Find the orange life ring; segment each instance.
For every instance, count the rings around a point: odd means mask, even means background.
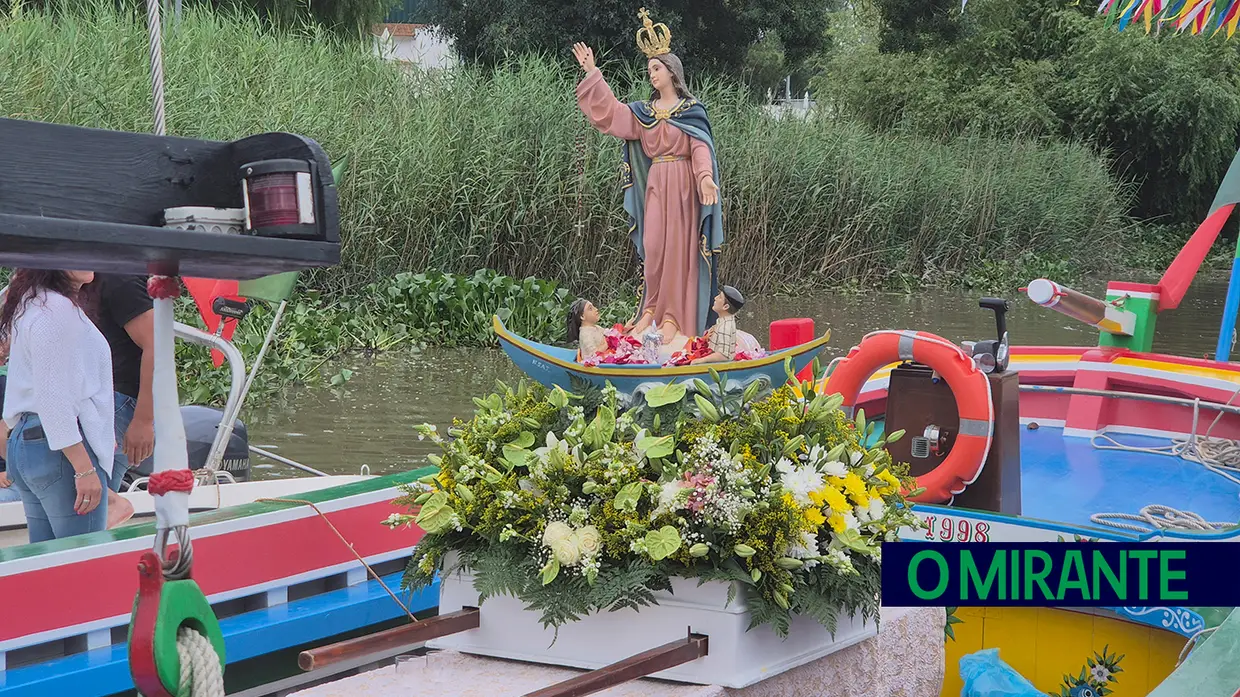
[[[844,399],[842,407],[848,415],[852,415],[863,386],[877,370],[893,363],[910,360],[927,365],[946,380],[955,400],[960,419],[959,431],[946,459],[935,469],[916,478],[917,486],[926,488],[924,492],[911,500],[924,503],[948,503],[980,475],[990,450],[994,429],[994,411],[989,380],[960,347],[936,335],[924,332],[884,330],[869,334],[841,360],[826,382],[826,394],[839,393]]]

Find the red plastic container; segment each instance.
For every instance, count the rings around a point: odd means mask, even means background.
[[[812,341],[815,337],[815,330],[814,321],[809,318],[790,318],[773,321],[770,325],[769,334],[768,351],[774,352]],[[812,374],[811,367],[807,367],[796,376],[801,380],[811,379]]]

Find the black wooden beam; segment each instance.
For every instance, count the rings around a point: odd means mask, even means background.
[[[0,149],[5,159],[0,171],[0,265],[35,268],[75,269],[128,274],[175,273],[204,277],[242,280],[287,271],[329,266],[339,263],[339,203],[329,160],[320,146],[309,138],[289,133],[265,133],[227,142],[87,128],[0,117]],[[226,208],[242,208],[241,167],[247,163],[271,159],[292,159],[314,163],[318,239],[295,240],[163,229],[164,209],[187,206]]]
[[[335,265],[339,263],[340,244],[171,229],[88,221],[77,221],[0,214],[0,266],[51,269],[88,270],[106,273],[183,275],[206,278],[246,280],[282,272]]]
[[[688,637],[633,656],[618,662],[528,694],[524,697],[581,697],[689,662],[708,655],[708,637],[689,633]]]

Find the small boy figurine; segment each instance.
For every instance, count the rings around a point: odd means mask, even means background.
[[[711,353],[693,360],[691,364],[726,362],[733,360],[736,354],[738,333],[736,319],[736,314],[744,305],[744,298],[736,288],[725,285],[715,298],[712,308],[718,315],[717,321],[707,332],[705,338]]]

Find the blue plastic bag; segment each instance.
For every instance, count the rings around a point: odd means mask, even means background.
[[[1046,697],[1045,693],[1041,692],[1030,682],[999,658],[997,648],[990,648],[963,656],[959,661],[959,670],[963,683],[961,697]]]

